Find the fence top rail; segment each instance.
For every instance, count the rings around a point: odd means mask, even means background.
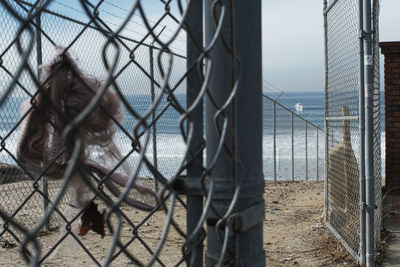
[[[289,112],[293,115],[302,120],[306,122],[312,126],[324,132],[324,131],[325,130],[318,126],[306,119],[290,110],[290,109],[279,103],[277,100],[273,99],[265,94],[263,92],[263,97],[266,98],[280,106],[282,108]]]

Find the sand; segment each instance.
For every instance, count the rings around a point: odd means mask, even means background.
[[[323,206],[323,183],[311,182],[267,182],[265,189],[266,215],[264,222],[264,248],[266,252],[267,266],[353,266],[352,260],[339,244],[324,227],[322,218]],[[123,206],[121,210],[129,217],[133,225],[124,220],[122,224],[120,238],[123,244],[129,244],[128,251],[144,264],[150,260],[152,252],[157,249],[167,216],[163,211],[156,212],[148,218],[148,213]],[[70,236],[64,239],[59,228],[52,231],[45,231],[38,237],[42,250],[42,256],[51,250],[58,241],[62,240],[62,244],[56,255],[45,259],[41,266],[97,266],[95,262],[81,247],[76,244],[76,240]],[[182,252],[181,248],[184,238],[171,226],[169,232],[158,259],[154,266],[174,266],[182,262]],[[77,238],[90,252],[93,258],[101,265],[106,257],[112,240],[109,230],[103,239],[91,231],[86,236]],[[12,241],[2,242],[0,248],[0,266],[22,266],[26,264],[21,255],[19,247]],[[177,202],[173,217],[178,226],[184,231],[186,219],[184,205]],[[119,254],[112,262],[110,266],[133,266],[138,265],[123,254]],[[137,238],[132,239],[134,227],[140,225]]]

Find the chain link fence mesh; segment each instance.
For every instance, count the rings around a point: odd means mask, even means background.
[[[361,146],[359,122],[359,103],[360,77],[361,73],[360,64],[360,46],[359,1],[327,1],[325,12],[326,58],[326,86],[325,99],[327,154],[326,178],[325,221],[328,227],[341,242],[357,262],[360,256],[360,184],[359,180],[361,164]],[[379,9],[379,1],[373,1],[373,20],[374,34],[373,43],[374,89],[373,96],[374,158],[375,200],[377,208],[375,214],[375,244],[379,245],[381,226],[381,163],[380,143],[381,135],[379,71],[378,31]]]
[[[112,39],[118,44],[119,50],[105,53],[103,49],[105,44],[129,11],[110,1],[102,1],[97,8],[101,18],[87,16],[83,11],[58,1],[49,1],[53,4],[41,13],[41,27],[31,20],[34,29],[40,28],[41,34],[42,62],[49,62],[52,58],[55,44],[65,47],[77,58],[79,66],[86,72],[97,76],[106,81],[108,72],[103,63],[103,54],[111,60],[114,52],[119,54],[112,80],[129,105],[126,116],[116,132],[114,141],[129,168],[138,171],[136,176],[141,183],[164,192],[164,204],[186,208],[185,201],[172,188],[165,189],[166,180],[186,175],[185,166],[182,162],[187,148],[186,135],[181,133],[182,116],[187,114],[186,105],[186,60],[184,56],[186,37],[164,26],[165,24],[180,29],[178,12],[173,13],[169,2],[159,1],[156,5],[164,10],[158,19],[150,20],[151,30],[145,25],[139,12],[132,14],[123,30]],[[34,80],[27,70],[18,75],[22,58],[18,49],[18,41],[26,48],[31,44],[34,36],[29,33],[17,34],[21,24],[3,7],[0,11],[0,22],[5,42],[1,43],[0,83],[3,89],[14,83],[11,94],[1,106],[1,151],[0,208],[5,214],[0,222],[0,237],[10,242],[22,242],[28,235],[28,240],[32,240],[27,231],[43,220],[43,199],[53,202],[58,196],[59,190],[66,185],[61,181],[48,181],[48,194],[44,188],[42,177],[32,177],[16,166],[16,147],[24,114],[20,114],[20,106],[24,99],[32,99],[37,92]],[[359,148],[358,122],[354,120],[342,121],[327,121],[328,151],[327,165],[328,192],[327,221],[344,239],[353,254],[357,254],[359,239],[358,180]],[[328,70],[329,83],[327,117],[358,116],[358,7],[352,1],[328,1],[328,5],[334,4],[328,15]],[[317,180],[324,177],[324,145],[322,130],[294,114],[278,104],[276,108],[276,163],[269,156],[264,162],[264,170],[271,170],[275,164],[277,179],[296,180],[306,179]],[[121,238],[114,253],[108,260],[112,261],[123,254],[135,264],[152,261],[164,267],[170,255],[159,253],[159,243],[167,247],[169,242],[182,242],[182,255],[174,258],[174,265],[184,264],[188,247],[185,232],[167,208],[163,219],[177,234],[176,240],[167,240],[165,229],[159,229],[160,243],[146,241],[146,224],[152,223],[150,218],[154,212],[132,214],[123,203],[120,209],[112,209],[113,222],[123,224],[119,234]],[[65,215],[71,196],[66,192],[48,221],[50,230],[71,223],[71,219]],[[13,10],[26,19],[33,9],[35,2],[10,1]],[[33,46],[27,60],[30,69],[36,73],[38,64],[37,43]],[[87,259],[100,266],[100,260],[83,240],[79,244]],[[147,198],[132,189],[128,195],[154,205],[154,199]],[[67,228],[57,242],[61,244],[70,237],[78,242],[78,238]],[[264,114],[270,115],[275,101],[264,98]],[[100,190],[92,194],[104,209],[111,204],[100,197]],[[274,128],[271,117],[264,116],[264,132]],[[379,134],[379,98],[376,103],[376,134]],[[132,247],[139,247],[143,257],[133,256]],[[264,146],[264,155],[273,155],[272,148]],[[162,47],[158,41],[173,40],[167,47]],[[287,137],[293,135],[293,146],[287,146]],[[376,144],[376,157],[380,158],[379,139]],[[52,253],[51,249],[46,251],[41,260],[45,260]],[[138,150],[135,140],[139,141],[146,151]],[[131,108],[139,115],[132,116]],[[157,105],[152,105],[160,94]],[[381,220],[377,213],[377,224]],[[167,75],[168,83],[164,84]],[[103,14],[111,15],[103,18]],[[292,125],[295,133],[291,133]]]
[[[325,220],[342,239],[347,248],[354,258],[358,258],[360,237],[359,220],[359,181],[360,147],[359,123],[357,119],[349,120],[350,116],[359,116],[359,94],[360,82],[359,77],[360,73],[359,58],[359,30],[358,1],[336,1],[328,3],[329,11],[326,15],[327,77],[326,105],[327,153],[327,195]],[[327,120],[336,116],[337,120]]]
[[[21,121],[20,108],[22,101],[32,97],[36,90],[34,84],[28,73],[24,72],[18,79],[12,93],[1,107],[1,120],[2,129],[1,136],[2,148],[1,152],[2,172],[0,190],[0,207],[7,216],[7,220],[0,220],[1,240],[7,244],[22,242],[27,233],[20,228],[16,228],[8,219],[14,220],[25,229],[31,229],[43,219],[43,199],[45,194],[51,203],[64,185],[58,181],[48,181],[48,194],[42,191],[42,179],[28,177],[16,164],[16,146],[20,135]],[[71,16],[71,12],[76,15],[76,9],[53,0],[55,4],[62,5],[68,15],[56,13],[50,9],[42,12],[40,29],[42,34],[41,47],[43,54],[42,62],[49,62],[52,58],[55,44],[65,47],[71,46],[70,50],[77,58],[79,66],[86,72],[97,76],[105,80],[108,72],[103,67],[101,52],[107,39],[103,32],[87,21],[83,22]],[[119,84],[121,93],[126,96],[133,109],[143,116],[152,105],[155,95],[160,93],[163,76],[156,64],[160,50],[158,45],[149,45],[152,39],[149,34],[136,32],[133,38],[122,36],[119,40],[122,49],[116,69],[115,81]],[[179,132],[179,114],[171,103],[166,93],[153,113],[154,129],[157,124],[157,139],[148,147],[147,154],[150,162],[156,166],[155,160],[159,161],[159,171],[166,177],[172,177],[177,169],[185,147],[184,141]],[[0,10],[1,14],[2,33],[8,42],[1,42],[1,78],[2,88],[7,88],[19,69],[20,55],[17,49],[17,42],[20,41],[25,46],[29,45],[30,40],[24,35],[17,36],[20,24],[3,6]],[[143,239],[143,225],[147,224],[153,213],[145,214],[133,214],[126,212],[122,217],[122,222],[125,226],[120,233],[123,246],[115,252],[113,259],[124,253],[129,253],[128,245],[142,251],[143,257],[142,261],[148,261],[153,257],[157,242],[150,242]],[[139,159],[138,152],[132,150],[133,134],[129,129],[133,129],[139,120],[128,114],[116,134],[114,141],[132,169],[138,168],[137,163]],[[185,69],[186,60],[181,56],[176,56],[176,70],[170,77],[171,89],[177,93],[180,104],[187,107],[183,94],[185,89],[181,80]],[[55,212],[50,216],[48,229],[52,230],[70,222],[66,214],[70,197],[67,191],[60,201]],[[33,2],[9,1],[12,8],[21,15],[27,17],[28,12],[32,11]],[[142,184],[156,188],[154,175],[144,166],[139,175]],[[38,65],[37,61],[36,46],[31,51],[27,62],[34,71]],[[82,249],[86,251],[86,258],[99,265],[99,260],[86,248],[88,244],[80,243]],[[129,194],[136,199],[141,199],[150,203],[154,201],[132,190]],[[152,146],[158,142],[164,144],[156,156]],[[157,263],[165,267],[163,261],[167,256],[156,258]],[[68,231],[60,236],[59,243],[65,242]],[[109,2],[108,7],[120,8],[124,12],[129,11]],[[146,129],[139,129],[138,139],[143,140],[142,134]],[[170,146],[165,147],[165,142],[174,141],[174,149]],[[45,250],[42,260],[49,256],[50,252]],[[182,256],[173,264],[178,264],[184,261]],[[142,28],[146,28],[142,23],[131,21]],[[150,65],[150,53],[153,53],[153,66]],[[178,197],[177,206],[185,205]],[[166,64],[166,59],[161,57],[161,64]],[[109,206],[105,202],[101,202],[102,208]],[[168,136],[180,135],[173,140]],[[181,47],[184,39],[179,35]],[[84,12],[78,18],[85,19]],[[162,237],[162,228],[157,233]],[[161,19],[155,22],[156,26],[160,23]],[[166,33],[162,38],[169,38]],[[122,209],[127,210],[123,204]],[[170,241],[165,241],[167,246]],[[161,7],[166,5],[161,3]]]
[[[220,190],[209,176],[215,167],[215,161],[223,154],[236,161],[227,132],[236,130],[235,125],[223,126],[230,118],[226,113],[234,104],[240,70],[233,62],[232,87],[228,98],[215,100],[214,89],[208,87],[212,61],[209,53],[219,44],[229,56],[235,59],[236,51],[221,33],[221,26],[227,15],[231,16],[234,9],[229,1],[219,1],[208,8],[216,28],[207,47],[195,42],[188,22],[186,6],[180,1],[137,1],[126,7],[113,0],[92,2],[83,0],[72,3],[63,1],[16,1],[1,1],[0,18],[2,41],[0,45],[1,124],[0,233],[3,246],[20,245],[24,261],[36,265],[43,264],[61,250],[67,258],[81,257],[83,261],[99,266],[114,264],[177,266],[187,264],[198,249],[202,250],[206,222],[209,229],[215,228],[217,242],[223,249],[218,259],[211,259],[222,263],[227,259],[235,261],[242,243],[226,249],[225,245],[233,238],[239,238],[238,229],[232,227],[237,217],[253,218],[244,222],[243,227],[262,229],[264,203],[259,199],[253,203],[249,212],[243,203],[262,193],[258,182],[254,191],[243,201],[239,193],[231,196],[230,208],[222,213],[215,203],[215,191]],[[193,110],[204,105],[202,98],[215,110],[215,124],[209,123],[215,132],[214,141],[217,149],[207,163],[201,158],[205,147],[204,135],[194,141],[201,144],[201,148],[192,146]],[[25,139],[25,131],[41,127],[48,129],[48,136],[44,135],[48,152],[41,160],[40,171],[30,169],[21,159],[20,141]],[[97,140],[96,134],[90,135],[88,126],[93,122],[84,119],[99,110],[104,114],[104,126],[111,120],[115,129],[112,140],[102,146],[87,147],[82,140]],[[75,117],[65,117],[74,91],[75,82],[94,95],[83,111]],[[175,213],[175,209],[191,210],[185,205],[197,196],[205,205],[194,224],[192,218],[191,233],[186,233],[186,214]],[[68,64],[73,67],[62,78],[69,82],[67,91],[58,107],[52,91],[58,71]],[[202,88],[191,102],[187,104],[186,85],[191,71],[200,77]],[[110,87],[123,106],[124,119],[119,119],[119,113],[113,114],[105,103]],[[109,244],[108,250],[89,242],[84,236],[88,227],[105,238],[100,242]],[[195,190],[184,192],[192,177],[186,176],[195,163],[201,167]],[[200,51],[189,70],[186,54],[188,38]],[[230,186],[236,192],[250,188],[253,184],[237,183],[238,173]],[[104,218],[105,230],[85,217],[88,213]],[[49,237],[37,238],[59,227],[58,236],[50,246],[46,243]],[[38,65],[50,62],[46,67],[57,66],[39,81],[39,72],[46,73],[46,69],[39,69]],[[29,121],[34,116],[40,117],[44,124],[34,125]],[[105,213],[97,215],[93,208],[94,200]],[[170,244],[178,244],[181,249],[180,254],[169,249]],[[260,178],[261,169],[251,171],[252,179]],[[58,166],[65,167],[58,177],[52,173]],[[134,210],[128,204],[141,202],[135,206],[148,211]],[[60,55],[54,57],[55,47],[62,47]],[[150,224],[157,224],[162,220],[162,227],[148,228]],[[28,105],[27,111],[20,111],[20,105]],[[86,204],[81,207],[81,198],[84,194]],[[264,259],[265,251],[260,251],[260,260]],[[42,108],[49,99],[49,109]],[[75,60],[82,72],[74,68]],[[63,150],[57,147],[61,139]],[[77,222],[81,231],[76,232]],[[80,155],[79,148],[86,152]]]

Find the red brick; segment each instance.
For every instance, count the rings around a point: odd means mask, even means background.
[[[400,111],[400,106],[388,105],[387,105],[385,110],[387,110],[389,112],[393,112]]]
[[[386,139],[387,139],[393,136],[393,133],[391,132],[386,132]],[[387,128],[385,124],[385,130]]]
[[[385,91],[394,91],[398,92],[396,91],[400,92],[400,86],[398,85],[386,85],[385,87]]]
[[[400,68],[390,68],[391,72],[389,73],[385,73],[388,74],[398,74],[400,69]],[[396,63],[396,64],[400,64],[400,63]]]
[[[387,145],[396,149],[399,148],[400,148],[400,140],[399,140],[392,142]],[[400,162],[399,163],[400,165]]]
[[[388,154],[388,152],[396,154],[400,154],[400,149],[396,148],[394,148],[386,147],[386,151]]]
[[[386,100],[386,99],[392,95],[393,90],[387,89],[385,88],[390,85],[386,85],[384,86],[385,96],[385,102]]]
[[[391,84],[396,85],[400,85],[400,80],[398,79],[389,79],[390,82],[391,80]]]
[[[395,143],[400,143],[400,138],[393,136],[393,137],[388,139],[387,141],[388,142],[386,143],[391,145]]]
[[[395,90],[397,89],[393,89],[391,90],[391,94],[392,96],[396,96],[400,95],[400,87],[399,85],[399,89]]]
[[[400,68],[400,63],[386,63],[388,64],[384,64],[385,69],[386,68],[389,68],[393,70],[394,69]]]
[[[396,101],[400,100],[400,95],[391,95],[391,96],[387,98],[387,100]],[[386,98],[385,99],[386,101]]]
[[[395,178],[392,178],[388,175],[386,175],[386,182],[385,187],[388,188],[398,188],[400,185],[400,179],[396,180]]]
[[[388,49],[389,48],[383,49],[382,47],[381,52],[381,53],[385,55],[388,54],[392,55],[393,54],[399,54],[400,52],[400,47],[395,47]]]
[[[391,164],[390,162],[386,164],[387,168],[387,173],[393,174],[397,174],[397,176],[400,172],[400,168],[398,164],[396,163]]]
[[[386,97],[385,96],[385,101],[388,100],[389,102],[389,100],[393,101],[400,100],[400,94],[398,95],[393,95]]]
[[[400,160],[400,42],[384,42],[380,44],[381,51],[385,58],[384,63],[385,70],[384,71],[385,97],[385,106],[386,116],[385,120],[386,140],[386,176],[387,178],[386,183],[389,189],[390,188],[395,185],[400,185]]]
[[[400,79],[400,74],[385,74],[384,77],[386,79]]]
[[[386,160],[390,162],[392,162],[393,159],[400,159],[400,154],[392,153],[385,153],[387,154],[386,156]]]
[[[391,133],[392,137],[395,137],[400,138],[400,132],[392,131]]]
[[[382,48],[381,51],[381,53],[385,55],[388,54],[396,54],[400,53],[400,48],[393,48],[389,49],[385,48],[387,49]]]
[[[389,161],[390,171],[395,172],[398,174],[400,174],[400,166],[399,168],[400,162],[400,158],[396,159],[390,159]]]
[[[399,47],[400,47],[400,41],[384,41],[386,42],[381,42],[379,43],[379,47],[382,49],[386,48]]]

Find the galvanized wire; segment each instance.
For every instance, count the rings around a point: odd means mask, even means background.
[[[359,14],[358,1],[330,1],[325,12],[326,28],[326,66],[327,70],[326,77],[326,93],[325,100],[327,150],[327,168],[326,179],[327,185],[325,215],[326,223],[354,258],[358,260],[360,232],[359,227],[359,180],[360,156],[360,132],[358,120],[359,110],[359,92],[360,84],[359,77],[360,73],[359,58]]]
[[[374,69],[373,78],[373,157],[375,192],[375,246],[379,245],[381,229],[381,157],[380,147],[381,133],[379,74],[379,28],[379,1],[373,1],[373,55],[372,62],[364,62],[362,43],[365,33],[360,31],[360,15],[364,11],[360,10],[359,1],[325,1],[326,5],[324,12],[325,17],[326,53],[325,57],[326,65],[325,95],[326,115],[327,160],[325,212],[325,223],[332,232],[349,252],[356,262],[360,263],[365,255],[365,229],[361,228],[360,221],[364,223],[365,217],[359,211],[365,209],[365,199],[360,199],[360,191],[366,188],[359,183],[366,177],[360,177],[365,159],[362,152],[364,139],[359,135],[363,133],[360,127],[360,109],[365,107],[358,101],[365,96],[360,95],[359,88],[363,88],[364,67],[359,62],[366,64],[372,64]],[[365,61],[371,61],[368,57]]]
[[[162,10],[149,20],[147,1],[135,1],[126,9],[110,1],[91,2],[82,0],[75,6],[59,1],[12,1],[2,0],[0,12],[1,33],[6,36],[0,47],[1,86],[0,105],[2,115],[1,149],[2,171],[0,182],[0,237],[20,246],[23,259],[32,266],[43,264],[60,247],[71,238],[92,264],[108,266],[121,257],[127,258],[131,263],[139,266],[156,264],[167,267],[166,259],[172,256],[162,250],[169,244],[168,233],[176,231],[180,243],[181,253],[174,258],[174,265],[189,263],[196,247],[203,245],[206,219],[208,224],[215,226],[218,242],[222,249],[217,262],[238,262],[240,242],[230,248],[231,238],[238,239],[240,232],[236,223],[243,216],[237,208],[244,203],[240,196],[244,191],[246,199],[251,199],[246,190],[252,186],[262,193],[262,186],[238,181],[247,170],[241,170],[235,152],[235,121],[231,115],[240,81],[242,59],[236,56],[236,47],[229,41],[232,36],[222,35],[223,25],[235,9],[224,1],[210,2],[211,19],[215,29],[206,47],[192,38],[187,15],[191,2],[184,4],[180,1],[158,1],[154,4]],[[85,74],[91,74],[103,80],[103,84],[83,111],[62,129],[57,128],[54,118],[45,113],[41,115],[62,138],[70,157],[61,181],[52,181],[47,175],[47,169],[57,163],[57,158],[51,160],[50,165],[38,174],[28,170],[16,155],[16,146],[20,137],[20,126],[31,110],[39,110],[35,97],[46,94],[46,83],[60,70],[56,67],[43,82],[38,76],[38,63],[51,61],[56,44],[65,48],[64,52],[78,57],[78,64]],[[69,186],[74,180],[77,172],[83,188],[88,188],[90,199],[106,209],[105,222],[111,240],[107,249],[101,256],[95,254],[91,247],[71,229],[84,210],[70,214],[73,191],[69,196]],[[83,124],[90,114],[99,108],[111,117],[117,132],[113,140],[121,155],[114,161],[97,158],[96,150],[88,155],[109,169],[104,179],[89,171],[87,164],[81,160],[82,150],[85,146]],[[183,193],[194,193],[187,189],[191,177],[185,177],[194,163],[201,166],[194,190],[204,202],[204,208],[189,234],[176,216],[175,207],[187,208]],[[225,99],[215,97],[216,89],[208,85],[214,63],[210,55],[217,45],[221,45],[229,57],[234,59],[231,64],[232,85]],[[228,200],[228,209],[221,212],[215,198],[218,187],[218,179],[210,179],[222,155],[239,166],[231,179],[232,198]],[[205,148],[205,141],[201,135],[194,140],[194,129],[200,127],[193,119],[194,114],[203,103],[203,98],[215,112],[207,127],[214,129],[215,152],[204,163],[201,156]],[[109,87],[114,90],[125,111],[125,119],[121,122],[101,104],[103,95]],[[114,172],[125,172],[128,177],[126,186],[119,187],[121,194],[114,197],[103,186]],[[147,240],[145,226],[156,212],[163,213],[164,227],[159,232],[157,240]],[[60,236],[50,249],[45,249],[39,234],[49,221],[51,230],[60,226]],[[136,214],[124,204],[126,197],[133,197],[156,207],[146,214]],[[156,189],[158,184],[159,203],[142,195],[129,187],[138,181]],[[191,72],[196,74],[202,86],[189,103],[184,94],[191,89],[186,83]],[[184,42],[192,42],[200,52],[193,62],[186,62]],[[251,213],[253,219],[242,226],[248,227],[256,221],[261,228],[264,204],[257,203],[256,212]],[[21,101],[29,99],[32,107],[18,116]],[[62,107],[49,103],[55,114],[63,114]],[[42,188],[41,181],[49,181],[49,195]],[[49,204],[42,212],[42,198]],[[252,181],[261,174],[261,170],[249,170],[258,172],[256,177],[250,177]],[[197,142],[201,146],[193,148],[191,142]],[[135,247],[141,249],[141,254],[134,251]],[[165,32],[165,24],[170,24]]]
[[[79,65],[88,72],[105,78],[114,83],[114,88],[122,95],[132,95],[130,99],[124,101],[131,106],[124,106],[130,113],[134,110],[141,115],[137,117],[129,116],[120,127],[115,142],[126,156],[126,160],[132,169],[139,169],[140,164],[134,164],[136,158],[151,165],[150,161],[144,158],[144,150],[136,152],[134,148],[129,149],[126,145],[132,143],[134,139],[143,141],[146,148],[146,135],[152,125],[159,121],[158,127],[159,135],[169,134],[168,130],[179,126],[179,113],[171,100],[167,100],[169,93],[160,93],[170,87],[164,81],[169,80],[171,93],[179,87],[179,80],[183,80],[181,71],[177,71],[172,75],[161,74],[158,66],[154,75],[150,75],[148,49],[149,45],[144,43],[152,36],[150,34],[136,39],[115,35],[114,39],[119,43],[116,50],[120,52],[120,58],[111,77],[108,69],[102,68],[101,53],[104,44],[110,41],[111,30],[104,25],[100,17],[93,17],[86,5],[86,23],[57,14],[50,10],[45,10],[41,13],[42,27],[38,29],[31,18],[27,21],[32,29],[42,31],[43,62],[49,62],[55,42],[71,50],[78,50],[81,54]],[[41,204],[43,195],[39,179],[32,177],[37,181],[16,182],[30,179],[14,164],[18,162],[11,147],[17,143],[19,132],[18,126],[23,118],[16,120],[21,100],[31,97],[35,92],[35,78],[25,73],[19,78],[15,74],[18,69],[30,68],[34,74],[36,54],[33,48],[27,61],[29,65],[7,65],[17,63],[24,55],[20,56],[15,45],[16,41],[24,41],[25,35],[17,36],[14,42],[14,37],[7,38],[10,42],[2,50],[3,88],[10,86],[12,95],[2,97],[10,99],[3,106],[4,113],[10,112],[9,120],[3,122],[8,131],[2,132],[2,152],[7,164],[3,166],[4,175],[1,182],[2,207],[7,214],[2,225],[2,239],[24,244],[33,238],[38,229],[32,228],[41,225],[51,216],[58,218],[50,219],[52,229],[71,222],[63,216],[69,198],[65,192],[57,195],[63,197],[59,204],[55,203],[57,210],[43,214]],[[141,244],[156,261],[163,265],[154,250],[140,236],[140,226],[146,223],[152,212],[137,225],[127,216],[114,207],[122,200],[117,200],[103,199],[102,205],[110,207],[110,214],[117,214],[123,223],[131,226],[132,231],[130,240],[125,241],[125,245],[114,251],[115,255],[104,260],[106,265],[123,252],[134,262],[141,262],[127,252],[126,246],[133,242]],[[2,6],[2,17],[7,24],[3,33],[15,35],[21,24],[11,16],[10,12],[16,10],[24,15],[34,8],[30,3],[11,2],[8,10]],[[168,168],[159,168],[158,178],[176,176],[175,172],[179,167],[179,161],[174,164],[170,161],[161,163]],[[49,202],[53,202],[60,188],[65,188],[67,183],[50,182]],[[155,183],[155,174],[143,166],[139,178],[152,177],[143,179],[142,183]],[[159,45],[154,47],[154,59],[159,61],[161,67],[171,65],[164,59]],[[10,223],[11,218],[17,219],[26,229],[33,230],[30,235]],[[148,109],[158,116],[153,122],[140,122],[148,116]],[[154,83],[158,100],[150,99],[150,88]],[[86,249],[85,249],[96,265],[101,263]],[[30,259],[40,262],[49,256],[50,251],[38,259]],[[132,190],[129,194],[138,199],[142,197]],[[180,66],[186,61],[178,56],[176,60]],[[142,24],[141,26],[150,32],[154,29]],[[14,77],[19,87],[15,87],[11,81]],[[174,144],[182,143],[184,148],[184,142],[182,138]],[[65,235],[72,235],[68,228]],[[162,20],[155,22],[156,28]],[[99,199],[99,192],[93,192]],[[131,79],[137,79],[133,85]],[[114,242],[114,247],[120,242]],[[64,237],[60,238],[61,245]],[[172,121],[176,125],[169,125]],[[111,232],[119,229],[115,227]],[[165,178],[160,181],[165,183]],[[27,77],[25,83],[23,77]],[[121,237],[125,234],[120,232]]]

